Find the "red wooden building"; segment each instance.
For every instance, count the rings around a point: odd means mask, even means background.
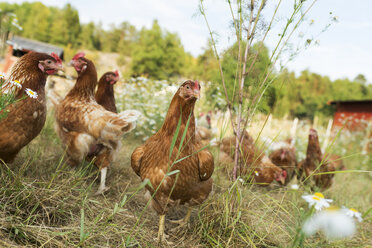
[[[334,117],[333,127],[343,127],[353,131],[366,129],[369,125],[370,128],[372,121],[372,100],[352,100],[348,101],[332,101],[328,104],[335,105],[336,111]]]

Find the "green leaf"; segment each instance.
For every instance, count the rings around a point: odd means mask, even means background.
[[[80,242],[83,242],[85,237],[84,230],[84,209],[81,209],[81,214],[80,229]]]
[[[147,178],[145,178],[143,182],[139,185],[138,190],[142,189],[143,188],[147,185],[151,187],[153,189],[154,189],[152,185],[150,180]]]

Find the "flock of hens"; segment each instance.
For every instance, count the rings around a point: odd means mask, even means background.
[[[200,95],[200,85],[197,81],[187,80],[178,89],[171,102],[163,124],[159,130],[142,145],[134,150],[131,157],[131,165],[134,171],[143,181],[148,180],[146,196],[151,197],[151,205],[159,215],[159,224],[158,241],[164,241],[165,215],[170,207],[180,204],[188,204],[189,210],[185,218],[177,222],[182,225],[188,222],[192,206],[201,204],[211,192],[213,183],[214,157],[205,147],[205,140],[209,141],[211,137],[208,128],[196,127],[194,112],[195,104]],[[114,161],[119,150],[122,136],[134,129],[140,113],[134,110],[128,110],[118,113],[116,109],[113,86],[119,78],[118,72],[107,72],[98,80],[94,63],[85,57],[85,53],[77,53],[70,62],[78,74],[75,84],[65,97],[54,101],[55,109],[55,129],[66,149],[67,163],[75,167],[85,161],[92,162],[99,168],[101,176],[100,185],[96,194],[101,194],[109,189],[105,183],[108,166]],[[35,52],[31,52],[18,59],[1,91],[12,89],[15,94],[16,99],[20,99],[5,109],[7,116],[0,121],[0,160],[4,163],[12,163],[18,152],[38,135],[44,126],[47,112],[46,107],[45,86],[47,77],[63,69],[61,59],[55,54],[49,55]],[[324,156],[321,151],[316,130],[310,130],[306,159],[298,164],[296,159],[295,148],[290,140],[267,156],[258,147],[248,132],[244,131],[240,149],[239,171],[245,183],[250,182],[262,186],[266,186],[275,181],[284,187],[295,176],[302,182],[323,190],[331,187],[335,169],[341,169],[342,164],[337,156]],[[227,137],[218,142],[220,149],[218,161],[228,171],[234,163],[235,137]],[[24,98],[24,91],[27,87],[37,93],[37,98]],[[15,80],[22,82],[21,88],[13,87],[10,82]]]

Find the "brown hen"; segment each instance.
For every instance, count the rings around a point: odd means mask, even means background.
[[[246,181],[254,181],[254,183],[260,186],[267,186],[275,180],[276,181],[281,184],[285,183],[287,173],[283,170],[274,164],[272,162],[266,155],[255,146],[253,138],[249,134],[245,129],[243,139],[240,146],[240,156],[239,171],[241,176],[245,178]],[[222,155],[219,156],[223,164],[227,165],[227,168],[230,172],[232,169],[233,163],[229,163],[226,154],[230,155],[231,160],[229,161],[233,162],[235,154],[235,137],[233,136],[231,137],[227,137],[222,140],[220,146]]]
[[[94,100],[94,92],[97,82],[97,75],[95,67],[92,61],[86,59],[84,53],[77,53],[71,62],[75,69],[78,73],[78,77],[75,85],[69,92],[62,102],[56,108],[56,131],[64,144],[67,148],[68,163],[73,166],[77,165],[86,158],[89,160],[95,157],[94,164],[101,170],[101,182],[98,190],[96,194],[100,194],[108,189],[105,185],[107,167],[115,160],[115,156],[120,147],[120,142],[121,136],[130,131],[135,127],[135,123],[140,113],[132,110],[125,111],[118,114],[108,111]]]
[[[285,143],[288,145],[282,146],[282,147],[278,149],[273,151],[269,156],[270,160],[276,165],[285,170],[287,175],[286,178],[284,185],[286,185],[291,181],[294,176],[296,167],[297,167],[297,162],[295,150],[295,147],[291,146],[290,143]]]
[[[4,111],[9,112],[6,118],[0,120],[0,159],[7,163],[12,163],[19,151],[36,137],[42,129],[45,123],[47,108],[46,110],[45,87],[47,76],[53,74],[62,69],[62,60],[54,53],[50,55],[42,53],[30,52],[19,59],[12,68],[9,78],[1,90],[1,93],[14,92],[15,96],[16,102],[8,106]],[[26,97],[25,89],[29,89],[37,93],[37,98]],[[16,80],[21,83],[21,87],[12,86],[11,82]]]
[[[119,76],[118,71],[112,72],[111,71],[104,74],[103,74],[98,82],[98,85],[97,90],[95,94],[95,98],[98,104],[102,106],[107,110],[112,112],[117,113],[117,109],[115,103],[114,91],[113,87],[115,83],[119,80]]]
[[[153,196],[151,205],[160,216],[158,239],[162,241],[164,237],[164,222],[168,207],[178,204],[188,204],[192,206],[200,204],[207,198],[212,189],[212,180],[211,176],[214,169],[214,162],[212,154],[206,149],[199,151],[201,147],[200,143],[195,136],[195,125],[194,108],[196,100],[199,97],[200,87],[197,81],[188,80],[181,85],[171,101],[168,112],[166,116],[163,124],[159,131],[151,137],[141,146],[136,148],[132,154],[131,161],[132,168],[142,180],[149,179],[153,187],[146,186],[147,191]],[[171,143],[176,131],[179,120],[181,120],[181,124],[172,154],[170,156]],[[189,119],[189,122],[184,141],[181,148],[181,140]],[[190,215],[191,207],[188,212],[182,223],[186,223]],[[177,170],[179,172],[169,176],[169,173]],[[175,162],[180,159],[181,161]]]
[[[320,148],[318,136],[316,129],[310,129],[309,134],[309,139],[307,149],[306,158],[298,164],[297,168],[298,170],[298,176],[299,180],[308,185],[311,179],[315,183],[312,185],[312,189],[314,185],[322,190],[329,188],[333,183],[334,173],[326,174],[316,174],[319,173],[326,173],[335,171],[335,166],[331,161],[329,162],[325,159],[323,159],[323,155]]]

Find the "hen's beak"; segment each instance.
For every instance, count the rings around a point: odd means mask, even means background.
[[[65,67],[64,69],[63,64],[58,64],[57,70],[59,70],[65,72]]]
[[[281,160],[284,160],[285,156],[285,153],[283,151],[280,156]]]
[[[285,178],[283,177],[281,177],[280,181],[283,186],[285,183]]]
[[[193,92],[193,96],[197,99],[201,98],[200,97],[200,90],[198,89],[194,89]]]

